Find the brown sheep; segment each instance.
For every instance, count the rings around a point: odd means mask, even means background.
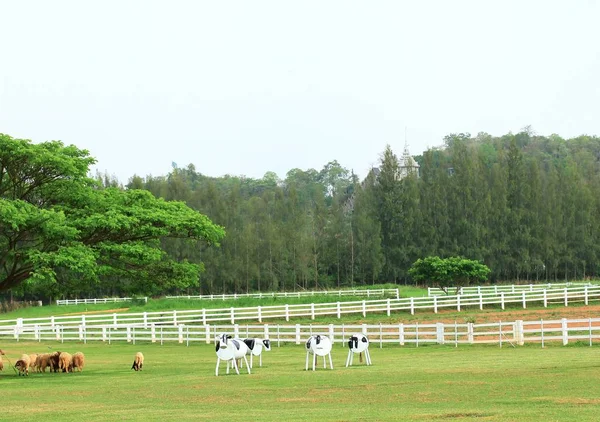
[[[131,369],[133,369],[136,371],[141,371],[143,366],[144,358],[143,354],[141,352],[137,352],[135,356],[133,364]]]
[[[59,356],[61,352],[57,351],[50,354],[49,362],[50,364],[50,368],[51,372],[58,372],[59,368]]]
[[[47,367],[51,367],[51,354],[47,353],[39,355],[38,356],[35,366],[37,372],[45,372]]]
[[[71,372],[73,372],[73,369],[76,368],[81,372],[83,369],[85,361],[85,357],[83,353],[81,352],[76,352],[72,357],[72,361]]]
[[[38,355],[38,354],[33,353],[35,354],[29,354],[30,360],[30,368],[34,369],[36,367],[36,363]]]
[[[18,371],[18,375],[28,376],[29,374],[30,359],[29,355],[25,354],[23,354],[19,360],[15,363],[15,367]]]
[[[59,369],[61,369],[63,373],[66,372],[72,372],[72,356],[70,353],[66,352],[61,352],[59,355]]]

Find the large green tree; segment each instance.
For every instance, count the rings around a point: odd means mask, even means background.
[[[224,229],[212,223],[209,218],[188,207],[183,202],[170,202],[154,197],[149,191],[120,189],[115,187],[106,188],[86,175],[94,161],[87,151],[55,141],[35,144],[28,140],[23,140],[0,134],[0,291],[18,286],[26,280],[55,281],[58,274],[94,281],[115,277],[122,283],[131,284],[138,293],[155,293],[171,286],[180,288],[197,283],[202,266],[200,262],[173,259],[159,247],[161,239],[176,238],[212,245],[218,244],[224,236]]]

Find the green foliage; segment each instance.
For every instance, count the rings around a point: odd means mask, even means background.
[[[462,287],[474,283],[479,283],[487,280],[491,270],[485,265],[477,261],[466,259],[459,257],[451,257],[443,259],[437,256],[433,256],[416,260],[408,271],[415,281],[430,285],[436,286],[443,290],[447,295],[449,287],[456,287],[456,292]]]
[[[27,279],[46,285],[57,280],[72,278],[97,282],[110,277],[118,279],[120,283],[134,285],[132,290],[147,294],[161,292],[170,287],[181,288],[197,285],[202,264],[188,262],[184,259],[175,261],[160,247],[160,239],[173,238],[218,245],[224,235],[224,229],[215,225],[205,216],[179,202],[168,202],[142,190],[125,190],[115,187],[104,188],[86,176],[89,167],[94,161],[86,151],[57,142],[34,144],[27,140],[14,139],[6,135],[0,135],[0,291],[17,287]]]

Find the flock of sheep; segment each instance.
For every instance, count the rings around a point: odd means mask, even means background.
[[[45,373],[47,368],[50,368],[50,372],[73,372],[76,368],[80,373],[83,369],[85,364],[85,355],[81,352],[77,352],[72,355],[67,352],[56,351],[51,353],[37,354],[22,354],[20,358],[16,361],[14,367],[17,371],[19,376],[28,376],[30,371],[41,372]],[[144,361],[144,357],[141,352],[137,352],[134,358],[132,369],[136,371],[142,370]],[[4,351],[0,349],[0,371],[3,371],[4,365],[1,356],[5,355]]]

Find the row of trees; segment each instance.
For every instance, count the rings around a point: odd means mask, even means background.
[[[133,176],[124,188],[125,192],[149,191],[156,198],[181,201],[226,229],[227,233],[219,248],[190,243],[180,238],[161,237],[161,247],[176,262],[204,263],[199,286],[191,284],[164,285],[163,293],[198,292],[208,293],[323,288],[384,282],[413,283],[409,270],[416,260],[429,256],[451,257],[460,256],[482,262],[491,269],[490,280],[549,280],[595,276],[598,272],[600,213],[600,138],[587,136],[565,140],[556,135],[546,137],[525,131],[496,138],[484,133],[476,135],[454,134],[445,137],[443,147],[432,149],[415,158],[420,163],[420,173],[400,178],[400,162],[390,146],[382,153],[379,166],[362,180],[336,161],[329,162],[320,171],[291,169],[283,180],[273,173],[266,173],[262,179],[228,176],[215,178],[202,175],[193,165],[174,169],[166,176]],[[146,293],[145,283],[134,283],[123,273],[117,276],[102,277],[100,282],[79,282],[66,293],[80,296]],[[119,190],[119,182],[106,176],[98,178],[104,187]],[[66,275],[59,285],[71,285]]]

